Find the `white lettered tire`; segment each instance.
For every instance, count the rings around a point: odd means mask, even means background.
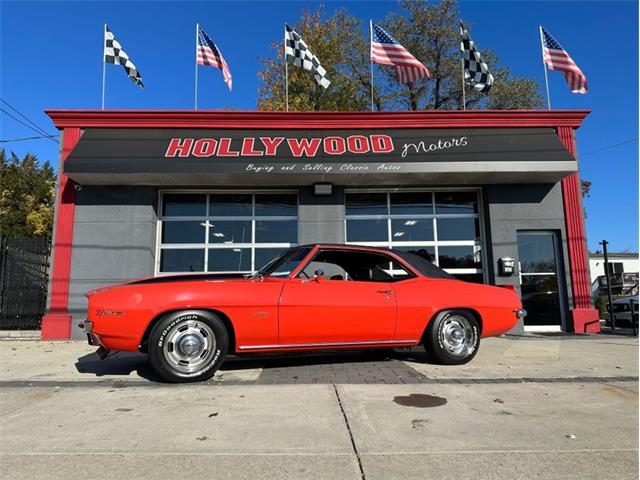
[[[458,365],[467,363],[473,359],[478,351],[480,339],[480,328],[477,320],[470,312],[463,310],[450,310],[438,313],[429,323],[423,339],[424,346],[429,356],[446,365]]]
[[[148,356],[151,364],[156,373],[165,381],[178,383],[203,381],[211,378],[223,362],[228,349],[229,339],[228,333],[224,324],[220,318],[212,312],[201,310],[187,310],[166,314],[153,328],[150,334],[148,345]]]

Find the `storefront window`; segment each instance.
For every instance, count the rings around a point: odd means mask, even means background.
[[[206,195],[198,194],[182,194],[178,195],[170,194],[164,195],[163,210],[163,216],[179,217],[188,216],[206,216]]]
[[[179,272],[252,272],[261,267],[282,251],[296,245],[298,241],[298,202],[296,193],[277,192],[273,193],[164,193],[161,197],[160,243],[158,247],[158,273]]]
[[[353,243],[397,249],[417,254],[439,266],[455,276],[467,281],[482,282],[484,277],[483,270],[478,193],[475,189],[467,191],[423,191],[391,192],[387,193],[358,191],[346,192],[346,222],[345,229],[347,243]]]

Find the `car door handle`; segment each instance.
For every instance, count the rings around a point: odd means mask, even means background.
[[[391,289],[380,289],[379,288],[378,293],[383,293],[389,295],[393,292],[392,291]]]

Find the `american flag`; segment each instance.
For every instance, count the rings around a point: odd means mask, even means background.
[[[585,76],[577,65],[569,55],[551,35],[540,26],[543,50],[543,62],[547,65],[550,70],[555,70],[563,72],[566,80],[569,85],[572,92],[575,93],[587,94],[587,80]]]
[[[229,68],[220,51],[215,44],[202,29],[198,27],[198,38],[196,54],[196,63],[202,65],[208,65],[222,70],[225,83],[227,84],[230,91],[232,90],[232,77]]]
[[[379,64],[396,66],[396,78],[399,83],[405,83],[414,82],[423,78],[432,78],[429,70],[401,45],[379,26],[371,23],[371,61]]]

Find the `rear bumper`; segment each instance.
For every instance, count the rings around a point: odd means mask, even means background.
[[[107,357],[110,351],[103,343],[99,335],[95,334],[93,331],[93,322],[87,320],[79,324],[79,327],[83,329],[87,336],[87,340],[89,345],[95,346],[99,347],[96,353],[101,360]]]
[[[77,325],[82,328],[87,336],[87,340],[89,345],[98,346],[104,348],[104,345],[99,335],[95,334],[93,331],[93,322],[87,320]]]

